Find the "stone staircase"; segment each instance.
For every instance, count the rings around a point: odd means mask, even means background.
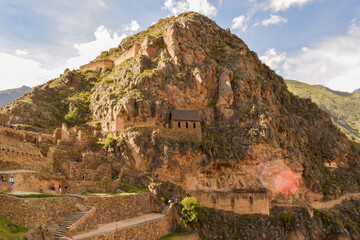
[[[81,210],[75,212],[74,214],[64,221],[59,223],[58,226],[58,227],[55,233],[55,239],[72,239],[68,237],[67,238],[67,234],[72,225],[76,223],[78,221],[84,216],[92,210],[92,208],[91,208],[86,207]]]

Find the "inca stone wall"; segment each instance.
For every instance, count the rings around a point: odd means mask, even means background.
[[[92,220],[99,224],[108,223],[122,220],[139,216],[149,213],[154,210],[154,206],[152,203],[152,195],[149,193],[143,193],[141,194],[132,195],[108,196],[87,196],[84,201],[84,205],[89,206],[95,206],[96,210],[92,219]]]
[[[132,48],[122,54],[114,60],[114,65],[117,66],[127,59],[131,57],[135,57],[138,53],[141,46],[140,44],[136,43]]]
[[[84,224],[90,228],[94,228],[94,224],[110,223],[139,216],[150,213],[155,210],[151,193],[141,193],[143,194],[108,196],[94,196],[72,197],[68,196],[51,198],[30,198],[24,199],[6,195],[0,195],[0,216],[12,221],[13,223],[30,228],[35,228],[43,224],[51,225],[65,220],[72,215],[78,208],[78,204],[90,207],[95,207],[95,211],[85,220]]]
[[[100,61],[94,62],[84,65],[80,66],[80,71],[94,70],[101,69],[110,68],[114,67],[114,65],[113,61],[109,60],[104,60]]]
[[[113,240],[145,240],[143,239],[150,240],[155,240],[161,237],[170,233],[171,229],[168,217],[163,217],[165,218],[158,219],[151,222],[146,223],[137,225],[132,227],[120,229],[116,231],[102,234],[91,237],[85,238],[80,238],[83,240],[98,240],[102,239]]]
[[[219,210],[231,211],[238,214],[264,214],[269,215],[270,213],[269,199],[267,193],[260,193],[256,192],[252,193],[248,192],[246,193],[224,192],[216,192],[196,191],[191,194],[196,197],[198,201],[203,207],[212,208]]]
[[[15,197],[4,195],[0,195],[0,216],[4,217],[14,223],[23,226],[30,228],[34,228],[38,227],[42,224],[50,225],[58,222],[63,221],[69,216],[73,214],[77,209],[76,205],[79,199],[70,197],[52,198],[23,199]]]

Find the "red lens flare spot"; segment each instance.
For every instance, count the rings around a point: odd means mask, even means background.
[[[281,172],[276,176],[275,181],[275,188],[276,192],[283,193],[281,194],[289,195],[294,193],[298,190],[299,186],[299,177],[295,175],[292,171],[288,170],[286,170]]]

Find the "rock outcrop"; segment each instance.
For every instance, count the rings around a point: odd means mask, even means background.
[[[122,41],[117,49],[104,52],[98,59],[114,59],[124,51],[131,49],[136,44],[141,44],[138,54],[105,71],[68,71],[61,77],[36,88],[30,93],[3,109],[14,122],[47,126],[59,125],[63,121],[73,124],[91,124],[102,129],[105,134],[112,134],[118,137],[118,145],[115,153],[117,161],[127,162],[128,169],[151,174],[159,179],[173,182],[191,190],[199,189],[229,191],[237,189],[253,189],[268,188],[273,194],[273,199],[284,193],[291,196],[290,200],[306,198],[312,194],[338,195],[345,192],[358,190],[360,183],[358,168],[359,162],[356,150],[351,143],[332,123],[328,115],[309,100],[297,97],[289,92],[282,78],[260,61],[255,53],[249,50],[245,43],[235,35],[221,28],[213,21],[199,14],[192,12],[161,20],[148,29]],[[164,137],[169,125],[169,114],[172,109],[197,110],[202,118],[203,139],[200,143],[192,140],[180,141],[176,138]],[[323,165],[327,161],[337,162],[338,169],[330,170]],[[118,134],[114,133],[120,123],[122,127]]]

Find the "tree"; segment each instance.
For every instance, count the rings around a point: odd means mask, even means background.
[[[182,222],[186,225],[190,224],[194,224],[201,220],[203,216],[203,209],[201,205],[200,205],[195,197],[186,197],[188,198],[184,198],[181,202],[181,206],[182,204],[183,208],[181,212],[181,218]]]

